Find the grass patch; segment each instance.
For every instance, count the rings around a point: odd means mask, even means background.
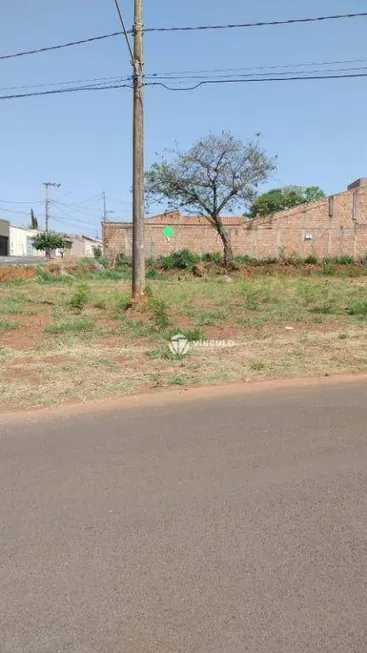
[[[8,295],[1,301],[0,306],[0,314],[7,315],[20,315],[24,313],[24,305],[26,300],[24,296],[19,294],[12,295]]]
[[[183,386],[188,385],[189,381],[189,380],[188,376],[184,375],[175,375],[168,379],[168,384],[170,385],[179,386]]]
[[[0,319],[0,332],[5,332],[13,330],[18,329],[20,325],[19,323],[13,322],[6,320]]]
[[[265,365],[263,362],[259,361],[253,361],[253,362],[249,364],[249,366],[250,370],[258,372],[259,371],[261,371],[265,369]]]
[[[67,320],[57,323],[51,324],[45,328],[45,332],[51,334],[75,333],[84,332],[89,332],[94,330],[98,327],[95,322],[89,318],[84,316],[80,317],[71,318]]]
[[[350,305],[347,310],[348,314],[351,315],[360,316],[366,318],[367,316],[367,301],[359,301]]]

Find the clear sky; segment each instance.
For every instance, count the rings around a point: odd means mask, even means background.
[[[342,80],[212,86],[185,93],[172,93],[158,87],[146,88],[146,161],[148,167],[158,153],[178,142],[183,148],[189,147],[195,139],[210,132],[228,130],[243,140],[261,131],[263,144],[269,153],[278,155],[278,169],[269,187],[288,184],[319,185],[328,193],[342,191],[354,179],[367,175],[367,137],[366,132],[367,78]],[[55,208],[52,226],[61,230],[94,234],[100,228],[101,192],[106,191],[112,220],[131,216],[131,131],[132,97],[129,88],[97,92],[1,101],[0,217],[11,219],[16,224],[24,224],[31,205],[43,221],[43,181],[58,181],[62,186],[52,195],[65,206]],[[206,32],[146,34],[146,73],[191,70],[248,67],[367,58],[367,18],[313,24]],[[0,28],[0,55],[115,31],[120,29],[113,0],[64,0],[58,3],[47,0],[3,0]],[[263,21],[367,10],[366,0],[184,0],[145,0],[145,26],[164,26]],[[0,61],[1,88],[100,77],[129,75],[129,63],[125,44],[122,37],[59,51]],[[120,0],[129,27],[132,23],[132,0]],[[79,202],[81,210],[69,206]]]

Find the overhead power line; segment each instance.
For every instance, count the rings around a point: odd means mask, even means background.
[[[169,71],[157,73],[149,73],[144,76],[148,80],[161,81],[170,80],[174,81],[179,80],[204,79],[214,76],[215,78],[244,77],[253,76],[256,72],[260,76],[270,75],[270,71],[276,70],[278,75],[305,74],[310,72],[307,68],[314,66],[320,67],[361,63],[366,64],[367,58],[360,59],[325,61],[288,64],[278,64],[241,68],[204,69],[177,71]],[[74,85],[81,89],[85,86],[90,86],[94,88],[109,86],[131,80],[131,76],[121,77],[109,76],[111,77],[87,78],[55,82],[41,83],[7,87],[0,87],[0,92],[9,91],[21,91],[24,89],[40,89],[59,86],[62,91],[64,86]],[[339,68],[331,68],[327,72],[352,72],[365,70],[364,66],[359,67]],[[281,72],[283,68],[287,72]],[[257,71],[265,71],[263,74]],[[303,68],[307,70],[300,70]]]
[[[313,23],[335,20],[363,18],[367,17],[367,12],[359,12],[357,13],[351,13],[330,15],[304,18],[246,23],[215,25],[164,27],[150,27],[144,28],[145,33],[163,32],[219,30],[238,28],[254,28]],[[0,60],[4,60],[16,58],[34,54],[38,54],[91,43],[120,36],[125,32],[116,31],[111,33],[86,38],[74,41],[43,47],[2,55],[0,55]],[[126,35],[133,34],[133,30],[126,30]]]
[[[133,65],[134,58],[133,54],[132,49],[126,28],[125,24],[119,4],[118,0],[114,0],[114,2],[119,18],[123,31],[123,32],[127,45],[130,56],[130,60]]]
[[[223,73],[228,73],[256,71],[279,69],[300,68],[305,67],[342,65],[367,62],[367,58],[360,58],[362,59],[323,61],[309,62],[290,64],[275,64],[263,66],[259,66],[242,68],[202,69],[178,71],[168,71],[157,73],[148,73],[144,76],[147,78],[162,78],[166,76],[173,76],[182,77],[187,75],[204,73],[208,74]],[[92,80],[83,80],[87,82]]]
[[[31,97],[51,95],[76,92],[83,91],[93,91],[122,88],[132,88],[132,86],[128,84],[112,84],[114,85],[87,86],[83,86],[71,88],[64,88],[45,91],[34,92],[13,94],[11,95],[0,96],[0,100],[5,100],[18,99],[27,97]]]
[[[144,87],[160,86],[170,91],[192,91],[206,85],[224,84],[281,82],[294,81],[322,80],[343,79],[354,79],[367,77],[367,72],[362,72],[358,73],[354,73],[310,75],[309,74],[299,75],[295,75],[288,73],[291,76],[273,77],[254,77],[250,75],[245,77],[236,78],[214,79],[204,79],[192,86],[186,87],[171,87],[160,81],[145,82]],[[128,84],[112,84],[114,85],[96,86],[84,86],[73,88],[65,88],[46,91],[23,93],[1,96],[0,100],[10,100],[31,97],[48,96],[58,94],[69,93],[81,91],[96,91],[125,88],[133,88]]]
[[[208,85],[223,84],[250,83],[284,82],[293,81],[298,81],[342,79],[347,79],[367,77],[367,72],[365,73],[359,73],[347,75],[348,74],[328,75],[311,75],[307,76],[277,77],[262,78],[230,79],[204,80],[192,86],[183,88],[171,87],[162,82],[152,82],[145,84],[148,86],[160,86],[169,91],[192,91],[197,89],[202,86]]]
[[[256,28],[270,26],[276,26],[312,23],[333,20],[347,19],[367,17],[367,12],[355,13],[339,14],[315,17],[292,19],[273,21],[266,21],[250,23],[241,23],[214,25],[175,27],[145,28],[145,32],[166,32],[210,30],[218,30],[238,28]]]

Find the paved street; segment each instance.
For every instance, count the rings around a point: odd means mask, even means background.
[[[0,256],[0,265],[9,265],[13,264],[22,265],[37,265],[48,262],[46,258],[42,257],[28,256],[30,257],[22,256]]]
[[[133,401],[131,406],[68,416],[66,411],[51,420],[31,414],[24,422],[12,421],[0,427],[0,539],[0,653],[327,653],[365,653],[367,638],[367,594],[366,571],[367,539],[367,387],[364,382],[329,387],[324,386],[215,395],[193,400],[184,397],[179,403],[161,397],[147,405]]]

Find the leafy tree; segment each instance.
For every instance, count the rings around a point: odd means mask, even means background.
[[[48,258],[50,258],[51,250],[58,249],[65,249],[65,242],[63,238],[58,234],[47,232],[43,232],[45,233],[37,234],[33,240],[33,245],[35,249],[41,251],[45,251]]]
[[[260,146],[258,140],[242,142],[229,133],[224,132],[218,136],[212,135],[198,140],[186,153],[177,149],[170,153],[170,161],[164,158],[154,164],[146,174],[147,197],[166,204],[168,208],[183,209],[204,216],[217,232],[222,240],[224,252],[224,263],[226,267],[234,267],[234,258],[229,234],[223,223],[221,216],[224,210],[230,213],[236,208],[252,201],[258,184],[266,181],[275,169],[275,160],[267,156]]]
[[[282,188],[273,189],[255,199],[250,209],[249,217],[255,218],[258,215],[265,216],[275,212],[292,208],[305,203],[316,201],[326,196],[323,190],[316,186],[306,188],[299,186],[287,186]]]
[[[38,229],[38,220],[35,215],[33,209],[31,209],[30,215],[31,219],[30,228],[36,230]]]

